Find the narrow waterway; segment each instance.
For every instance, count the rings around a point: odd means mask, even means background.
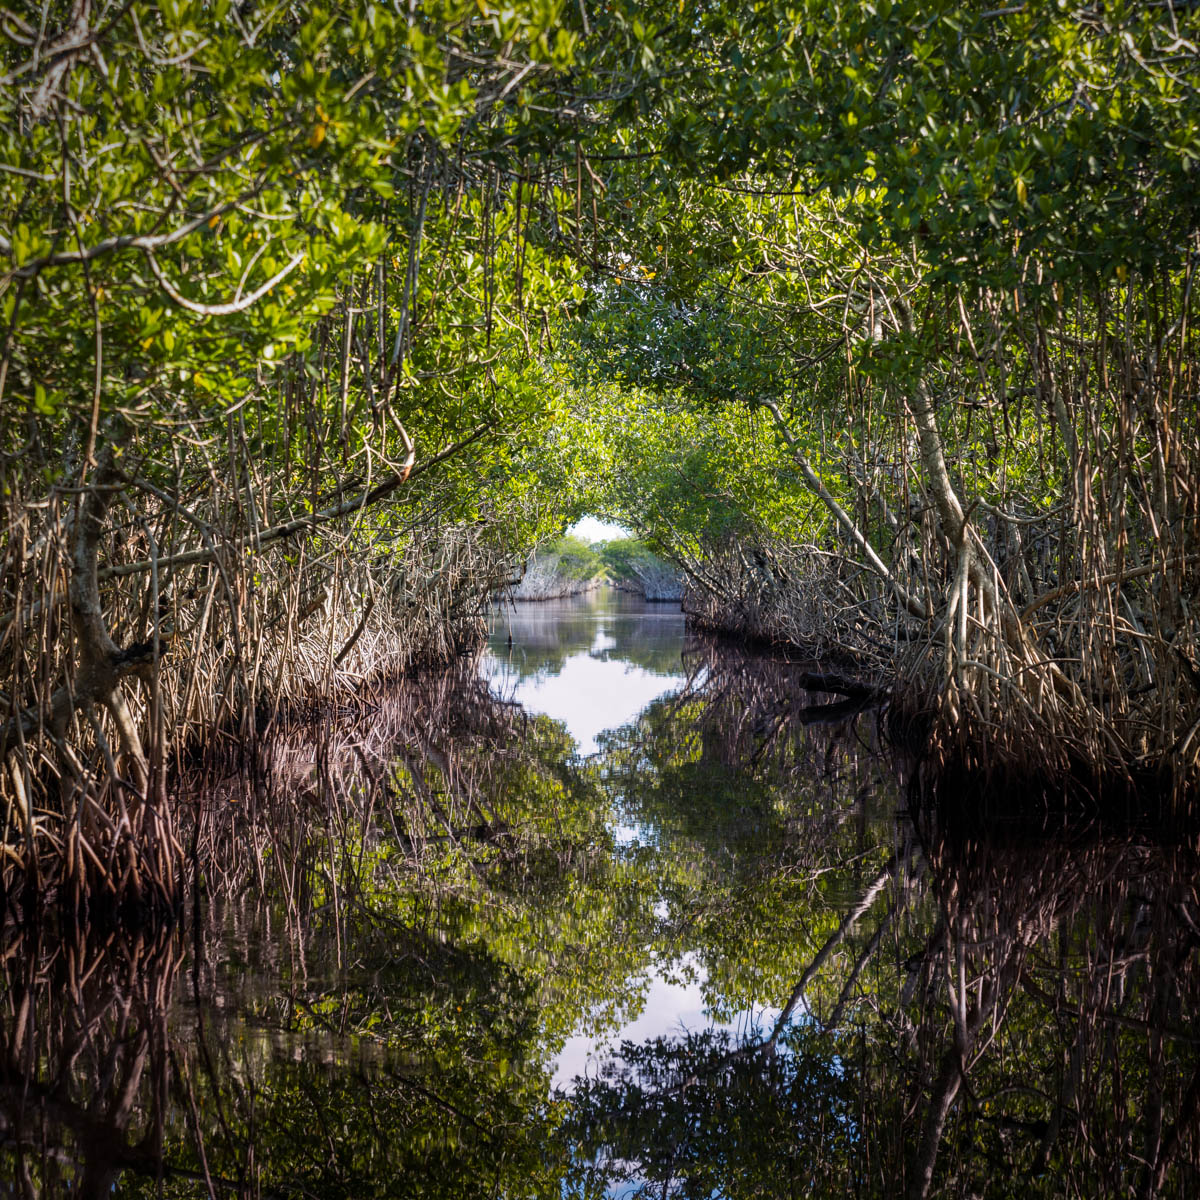
[[[687,637],[680,610],[603,590],[575,600],[497,608],[487,651],[449,671],[390,690],[362,708],[278,732],[254,773],[209,771],[190,798],[200,885],[184,928],[156,935],[6,931],[0,1040],[0,1196],[711,1197],[1196,1194],[1200,1087],[1196,839],[1189,830],[1023,811],[1017,796],[1003,825],[983,823],[971,791],[933,805],[882,745],[879,714],[801,690],[788,663]]]
[[[579,757],[601,760],[601,751],[655,702],[679,695],[687,685],[702,685],[702,676],[690,675],[684,657],[685,620],[677,604],[651,604],[607,587],[579,598],[508,606],[493,615],[491,640],[482,666],[493,693],[533,714],[543,714],[563,724]],[[698,1032],[733,1031],[744,1037],[758,1033],[779,1011],[753,999],[723,1021],[715,1018],[705,998],[707,971],[689,945],[661,953],[656,925],[647,946],[648,960],[645,970],[625,983],[643,999],[626,1021],[599,1030],[572,1034],[556,1058],[553,1085],[571,1091],[577,1080],[594,1078],[613,1062],[613,1048]],[[640,821],[637,807],[627,807],[617,776],[605,790],[615,806],[609,831],[623,852],[635,856],[641,847],[661,849],[657,823]],[[665,923],[673,915],[664,895],[654,914]]]

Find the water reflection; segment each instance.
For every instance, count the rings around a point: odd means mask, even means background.
[[[0,1185],[6,1195],[102,1197],[137,1178],[154,1180],[163,1170],[162,1151],[170,1118],[168,1101],[170,1040],[166,1020],[182,954],[178,938],[169,935],[96,940],[81,936],[61,937],[9,928],[0,947],[3,988],[3,1018],[0,1022]]]
[[[216,759],[197,765],[194,845],[205,874],[188,927],[159,937],[9,931],[3,944],[0,1032],[0,1189],[19,1196],[656,1197],[1192,1195],[1200,1191],[1199,883],[1193,831],[1128,823],[967,820],[975,796],[930,796],[880,746],[874,714],[802,691],[795,667],[695,642],[685,649],[679,632],[662,696],[597,737],[597,753],[583,758],[567,724],[504,702],[473,662],[329,721],[280,730],[249,773]],[[564,626],[571,654],[548,651],[547,671],[595,648],[598,624],[621,647],[617,618],[575,613]],[[541,628],[512,641],[524,678],[535,678]]]
[[[484,669],[497,693],[533,712],[543,713],[564,724],[583,755],[595,754],[602,731],[632,720],[654,700],[677,689],[685,678],[681,658],[685,621],[678,604],[651,604],[609,586],[576,597],[560,600],[507,604],[493,612]]]
[[[678,603],[650,603],[628,593],[606,586],[576,597],[549,601],[509,603],[496,608],[490,619],[489,652],[520,678],[555,675],[568,661],[581,655],[643,669],[650,674],[675,678],[682,675],[681,654],[684,645],[685,619]]]

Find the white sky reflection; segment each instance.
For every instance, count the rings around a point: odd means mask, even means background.
[[[655,700],[678,689],[679,679],[654,674],[640,667],[612,658],[596,658],[587,652],[568,657],[557,675],[530,675],[519,681],[499,663],[494,679],[500,694],[521,704],[528,712],[548,715],[555,720],[563,722],[584,756],[597,753],[599,733],[629,723]]]
[[[632,657],[653,638],[683,641],[683,624],[677,607],[639,605],[622,596],[602,594],[576,601],[523,604],[505,611],[496,623],[484,670],[495,693],[520,704],[530,713],[543,714],[563,723],[584,757],[597,753],[600,734],[630,723],[655,700],[678,691],[684,682],[683,673],[657,673],[624,658],[627,646]],[[650,967],[644,975],[628,982],[630,995],[645,987],[644,999],[634,1019],[604,1036],[570,1036],[555,1061],[554,1086],[567,1089],[576,1077],[595,1074],[622,1041],[643,1042],[712,1028],[744,1033],[752,1023],[769,1026],[779,1013],[769,1008],[739,1015],[734,1025],[716,1024],[706,1012],[703,996],[706,971],[690,954],[678,963]],[[655,831],[618,823],[612,829],[619,846],[653,838]],[[561,658],[561,650],[572,644],[579,649]]]

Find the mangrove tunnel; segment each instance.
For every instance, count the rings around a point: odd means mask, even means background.
[[[1200,1191],[1200,713],[1200,4],[1184,0],[404,0],[0,0],[0,1196],[780,1200],[786,1197],[1188,1197]]]

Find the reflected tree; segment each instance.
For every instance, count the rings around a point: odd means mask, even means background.
[[[892,857],[897,834],[888,817],[896,780],[873,746],[872,716],[857,720],[865,705],[803,690],[814,679],[810,664],[789,664],[698,641],[691,652],[691,680],[680,695],[655,702],[634,725],[608,736],[600,767],[624,817],[655,847],[668,919],[678,947],[686,943],[702,975],[706,1001],[720,1018],[762,1005],[779,1005],[842,918],[842,908]]]
[[[690,652],[691,680],[581,763],[563,727],[494,700],[471,669],[364,699],[357,711],[300,713],[264,732],[253,772],[233,754],[196,761],[190,835],[198,861],[222,864],[198,881],[192,941],[7,937],[0,1028],[0,1165],[22,1195],[555,1197],[1006,1196],[1182,1196],[1200,1192],[1199,903],[1195,831],[1141,818],[1048,822],[1042,809],[1005,821],[971,793],[926,792],[920,773],[895,773],[864,698],[817,691],[813,666],[757,659],[697,643]],[[556,1059],[570,1035],[610,1035],[641,1010],[649,970],[695,978],[711,1015],[734,1026],[623,1044],[597,1074],[553,1088]],[[632,845],[614,836],[620,824],[639,831]]]
[[[551,1134],[563,1111],[549,1089],[554,1060],[569,1033],[613,1029],[637,1010],[655,922],[650,864],[622,852],[611,832],[612,808],[593,774],[579,766],[564,728],[493,700],[470,663],[459,674],[382,695],[355,717],[327,727],[315,759],[312,721],[277,730],[253,777],[234,769],[223,782],[209,778],[197,825],[213,859],[229,863],[206,917],[204,944],[266,946],[272,961],[196,959],[192,967],[196,1035],[180,1052],[180,1076],[193,1080],[202,1127],[169,1148],[174,1160],[273,1195],[347,1196],[414,1195],[555,1194],[566,1167]]]
[[[1197,909],[1195,848],[1187,831],[1146,818],[1048,820],[1044,794],[1010,798],[1004,807],[964,792],[928,793],[918,772],[899,793],[850,697],[826,702],[803,692],[813,675],[801,665],[757,664],[724,654],[701,659],[703,670],[683,696],[654,705],[633,729],[611,738],[609,769],[627,810],[641,821],[661,854],[671,916],[704,968],[705,997],[718,1017],[763,1004],[780,1014],[760,1032],[712,1052],[722,1065],[766,1061],[801,1030],[808,1049],[837,1065],[854,1111],[854,1163],[828,1175],[827,1191],[886,1195],[1183,1195],[1196,1191],[1200,1063],[1195,1038]],[[718,1154],[713,1175],[677,1166],[699,1151],[695,1140],[681,1159],[662,1155],[659,1109],[678,1115],[679,1098],[668,1089],[647,1109],[646,1089],[663,1088],[660,1067],[689,1052],[686,1041],[651,1047],[628,1047],[602,1083],[585,1091],[594,1112],[584,1120],[602,1161],[613,1155],[654,1194],[755,1194]],[[651,1112],[638,1145],[630,1112]],[[890,819],[901,799],[916,821]]]
[[[169,1170],[160,1158],[164,1140],[170,1136],[167,1098],[170,1046],[166,1012],[183,953],[177,937],[110,937],[97,941],[71,934],[32,933],[6,928],[0,955],[0,1175],[15,1196],[26,1198],[67,1194],[93,1200],[110,1195],[123,1174],[160,1181]]]
[[[678,655],[686,618],[675,605],[649,606],[640,599],[608,587],[571,599],[504,604],[493,611],[489,647],[493,655],[518,679],[559,675],[567,660],[581,654],[633,664],[656,675],[677,676],[684,672]]]
[[[572,1171],[563,1193],[570,1195],[602,1195],[607,1187],[623,1186],[622,1195],[701,1200],[717,1195],[739,1200],[743,1197],[799,1198],[817,1193],[849,1193],[856,1136],[852,1082],[827,1045],[805,1028],[793,1025],[769,1053],[745,1054],[728,1034],[709,1032],[626,1045],[600,1078],[579,1082],[563,1133],[572,1148]]]

